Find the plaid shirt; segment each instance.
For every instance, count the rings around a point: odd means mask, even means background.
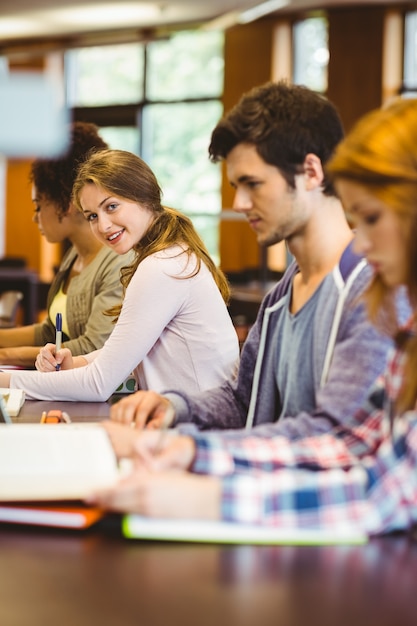
[[[255,428],[250,431],[211,432],[193,435],[197,449],[193,472],[218,476],[222,482],[222,519],[230,521],[286,527],[331,528],[336,524],[353,523],[371,534],[407,528],[417,521],[417,413],[413,411],[391,420],[391,409],[403,379],[403,353],[397,351],[393,354],[386,373],[375,385],[365,406],[357,412],[350,427],[340,427],[328,434],[306,438],[291,442],[283,436],[274,436],[273,425]]]

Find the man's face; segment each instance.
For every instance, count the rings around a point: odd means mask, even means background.
[[[301,177],[296,175],[296,190],[290,187],[280,172],[278,168],[265,162],[259,155],[253,144],[240,143],[231,150],[226,159],[227,174],[230,183],[235,190],[233,209],[237,212],[245,214],[251,227],[255,231],[259,244],[268,246],[292,237],[305,225],[307,219],[301,198],[302,194],[297,180]]]

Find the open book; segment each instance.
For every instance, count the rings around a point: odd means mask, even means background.
[[[8,388],[0,388],[0,395],[2,398],[8,415],[13,417],[18,416],[19,412],[25,401],[25,394],[24,390],[20,389]]]
[[[120,470],[107,433],[97,424],[0,424],[0,522],[27,523],[80,528],[88,526],[103,515],[102,511],[83,511],[79,505],[74,508],[70,501],[81,501],[94,490],[114,485],[120,476]],[[367,540],[365,533],[353,525],[339,526],[324,530],[289,528],[277,528],[222,522],[146,518],[138,515],[125,515],[122,519],[122,532],[125,537],[135,539],[195,542],[259,544],[313,544],[362,543]]]
[[[116,457],[107,434],[98,424],[0,424],[0,502],[21,501],[82,500],[94,490],[114,485],[119,476],[119,470]]]

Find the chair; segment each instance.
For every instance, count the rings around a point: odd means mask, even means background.
[[[22,292],[14,290],[10,290],[0,294],[0,328],[9,328],[15,326],[16,322],[16,318],[18,309],[20,303],[23,298]]]

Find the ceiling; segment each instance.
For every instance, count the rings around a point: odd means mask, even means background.
[[[259,16],[274,13],[283,13],[296,10],[324,8],[328,6],[362,4],[395,4],[394,0],[322,0],[142,0],[17,0],[0,0],[0,45],[19,42],[61,38],[106,32],[113,33],[129,30],[143,31],[147,29],[151,32],[162,28],[191,24],[209,24],[213,26],[226,27],[234,24],[247,22],[256,19],[256,15],[248,12],[255,7],[259,10]]]

